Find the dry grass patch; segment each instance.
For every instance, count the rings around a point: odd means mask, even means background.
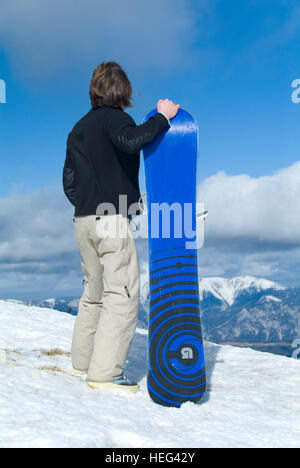
[[[43,371],[49,371],[55,373],[63,373],[65,372],[61,369],[55,366],[42,366],[38,368],[38,370]]]
[[[44,351],[41,353],[45,356],[69,356],[72,354],[68,352],[65,352],[57,348],[56,348],[49,351]]]

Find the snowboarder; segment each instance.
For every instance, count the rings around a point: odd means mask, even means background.
[[[169,127],[171,119],[175,117],[180,107],[166,98],[158,101],[156,114],[143,124],[137,126],[125,109],[132,106],[132,86],[124,70],[116,62],[104,62],[94,72],[90,86],[91,109],[75,126],[68,137],[66,158],[63,175],[64,192],[69,200],[75,207],[74,227],[76,243],[82,258],[82,268],[84,276],[84,291],[80,303],[74,331],[72,347],[72,358],[74,370],[87,376],[86,384],[95,389],[108,389],[123,388],[134,393],[139,390],[139,385],[124,376],[124,367],[136,328],[138,313],[140,280],[135,242],[130,227],[129,219],[119,205],[119,195],[127,195],[127,208],[140,200],[138,177],[141,149],[156,138],[158,134]],[[114,207],[114,212],[98,210],[104,203]],[[113,236],[106,234],[115,231],[117,235]]]

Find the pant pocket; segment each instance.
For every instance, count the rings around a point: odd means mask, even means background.
[[[114,216],[108,216],[102,218],[96,222],[96,235],[99,241],[100,251],[101,255],[112,253],[115,253],[122,250],[124,248],[124,244],[126,240],[126,232],[124,229],[124,221],[122,216],[118,215]]]
[[[94,303],[101,302],[103,291],[103,281],[101,271],[88,271],[84,262],[82,262],[82,269],[84,276],[84,294],[87,300]]]

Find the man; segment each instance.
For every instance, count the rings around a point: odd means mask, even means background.
[[[135,242],[131,232],[128,218],[119,205],[119,195],[127,195],[127,208],[140,200],[138,178],[141,149],[169,127],[170,121],[178,112],[179,106],[168,100],[160,100],[157,105],[157,113],[144,124],[137,126],[132,118],[123,109],[131,107],[132,87],[124,70],[116,62],[104,62],[94,72],[90,86],[91,110],[75,125],[68,138],[66,159],[63,176],[64,191],[69,200],[75,207],[75,216],[74,220],[76,244],[81,254],[84,279],[84,292],[79,305],[79,310],[75,325],[72,348],[72,358],[74,371],[87,375],[87,384],[94,389],[110,389],[121,388],[136,393],[139,389],[138,385],[124,376],[124,367],[136,328],[138,314],[140,281],[137,255]],[[118,225],[117,233],[114,237],[106,235]],[[114,213],[103,210],[103,206],[114,206]]]

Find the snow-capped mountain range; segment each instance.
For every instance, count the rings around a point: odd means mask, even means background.
[[[35,306],[43,308],[47,308],[57,310],[63,312],[67,312],[73,315],[77,315],[78,307],[80,298],[65,297],[60,298],[52,298],[39,301],[24,301],[25,304],[31,306]]]
[[[300,335],[300,288],[289,289],[271,281],[247,276],[226,280],[222,278],[208,278],[201,280],[200,285],[204,331],[206,338],[215,342],[282,343],[289,344]]]
[[[284,344],[288,349],[283,349],[282,354],[291,355],[292,351],[291,344],[295,338],[300,337],[300,288],[287,288],[270,280],[248,276],[241,276],[230,279],[218,277],[201,278],[199,285],[201,301],[203,329],[205,339],[216,343],[222,343],[279,344]],[[26,301],[26,305],[49,308],[73,314],[77,313],[79,298],[54,298],[41,301]],[[141,305],[139,319],[139,327],[147,329],[148,323],[149,297],[148,298],[149,288],[144,275],[142,281]]]
[[[286,288],[272,281],[265,279],[257,278],[250,276],[243,276],[230,279],[228,279],[217,277],[202,278],[200,282],[200,296],[202,301],[207,294],[211,294],[223,302],[228,304],[228,306],[232,306],[240,294],[244,292],[250,293],[251,292],[256,292],[269,290],[284,291]]]

